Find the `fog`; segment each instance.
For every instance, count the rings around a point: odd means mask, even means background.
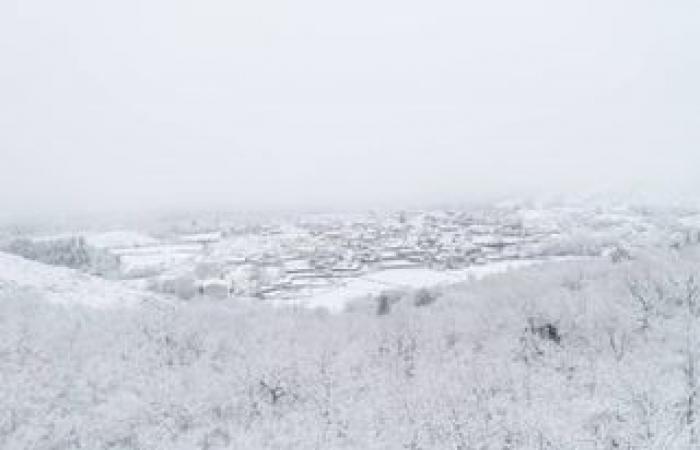
[[[700,192],[694,175],[700,162],[700,26],[700,3],[693,1],[466,1],[358,0],[350,2],[260,0],[244,2],[205,0],[96,2],[92,1],[6,0],[0,3],[0,203],[3,214],[75,210],[140,209],[183,206],[260,208],[458,200],[523,193],[640,190],[644,192]]]

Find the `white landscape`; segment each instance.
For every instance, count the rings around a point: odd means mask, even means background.
[[[695,365],[700,353],[700,278],[700,229],[697,225],[700,209],[647,209],[618,205],[616,218],[599,225],[600,207],[551,208],[545,235],[528,208],[511,205],[506,213],[490,206],[489,239],[483,238],[484,223],[466,218],[485,217],[483,209],[387,213],[370,228],[392,229],[407,240],[398,246],[393,235],[371,241],[378,259],[348,274],[348,244],[360,240],[358,216],[335,215],[330,225],[299,226],[310,217],[242,228],[227,219],[198,225],[208,233],[187,231],[178,239],[179,222],[134,231],[64,230],[54,234],[6,230],[3,249],[24,253],[24,257],[0,251],[0,374],[0,443],[3,448],[122,448],[126,449],[261,448],[692,448],[696,432]],[[425,222],[433,229],[429,242],[449,241],[452,247],[413,245],[428,256],[413,267],[385,268],[399,262],[387,248],[407,252],[412,235],[425,235]],[[312,266],[313,280],[323,280],[297,291],[278,280],[306,280],[300,259],[315,261],[320,254],[329,265]],[[163,289],[169,277],[180,282],[178,290]],[[509,251],[510,247],[535,250],[538,254]],[[543,245],[531,247],[533,232]],[[132,267],[137,260],[143,269],[137,276]],[[444,266],[443,255],[451,254],[450,267]],[[212,284],[227,289],[205,291]],[[518,234],[508,232],[518,222]]]
[[[300,299],[297,303],[310,308],[320,307],[333,312],[342,311],[348,302],[376,295],[390,289],[402,289],[406,290],[435,287],[456,284],[462,281],[478,280],[484,277],[509,271],[518,268],[541,262],[533,259],[532,261],[511,261],[499,262],[486,266],[477,266],[461,270],[443,271],[422,268],[389,270],[371,274],[357,279],[352,280],[339,287],[313,294],[306,298]]]
[[[653,1],[457,0],[254,0],[1,0],[0,5],[0,450],[700,450],[700,3],[696,0]]]

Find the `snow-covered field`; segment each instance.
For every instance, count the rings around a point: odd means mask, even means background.
[[[285,301],[287,303],[299,304],[311,308],[324,308],[332,312],[341,312],[349,302],[368,296],[373,296],[390,289],[402,289],[406,290],[424,288],[428,288],[468,281],[478,280],[491,275],[502,273],[540,263],[545,260],[514,260],[512,261],[501,261],[481,266],[475,266],[459,270],[442,271],[425,268],[414,268],[383,270],[371,273],[346,282],[339,286],[320,291],[309,296]]]
[[[86,233],[86,239],[88,243],[96,247],[114,249],[118,248],[141,247],[158,244],[160,242],[155,238],[146,234],[130,230],[115,230],[113,231]]]

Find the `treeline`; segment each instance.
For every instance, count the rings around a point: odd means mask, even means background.
[[[84,271],[101,276],[115,276],[119,267],[119,261],[117,257],[103,250],[88,245],[83,236],[70,236],[61,238],[42,240],[35,240],[24,238],[13,239],[6,244],[2,250],[28,259],[51,265],[67,267]]]

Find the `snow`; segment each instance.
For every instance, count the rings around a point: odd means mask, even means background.
[[[649,255],[616,265],[604,259],[572,264],[546,264],[536,270],[516,271],[544,260],[503,261],[464,270],[397,269],[374,272],[302,300],[306,305],[341,310],[346,300],[392,288],[461,283],[437,293],[435,303],[419,304],[413,296],[402,297],[389,312],[378,317],[375,308],[356,308],[352,314],[328,314],[297,308],[267,309],[267,301],[211,301],[173,302],[166,312],[155,308],[79,308],[78,303],[94,306],[124,305],[146,298],[120,283],[111,283],[70,270],[48,266],[0,253],[0,431],[0,448],[132,448],[250,448],[311,447],[334,448],[698,448],[683,439],[697,436],[696,425],[684,422],[697,380],[688,376],[697,359],[699,320],[678,298],[697,302],[696,272],[700,258],[700,247]],[[628,292],[631,280],[659,308],[649,318]],[[557,341],[538,330],[546,325],[556,329]],[[463,283],[510,271],[484,283]],[[76,306],[57,309],[43,300]],[[640,319],[650,319],[650,329],[640,329]]]
[[[160,244],[156,245],[150,245],[141,247],[125,248],[114,248],[112,252],[118,255],[133,256],[143,255],[148,256],[170,253],[186,253],[190,254],[199,253],[202,249],[201,245],[194,244]]]
[[[138,232],[126,230],[117,230],[99,233],[91,233],[86,235],[86,242],[94,247],[110,249],[156,245],[160,242],[151,236]]]
[[[183,244],[161,244],[142,247],[113,249],[113,253],[120,256],[121,272],[124,277],[134,277],[157,274],[194,260],[201,252],[201,245]]]
[[[42,235],[32,236],[30,241],[37,242],[44,242],[61,241],[71,239],[76,237],[81,234],[71,233],[66,232],[64,233],[59,233]]]
[[[217,231],[218,232],[200,233],[182,235],[178,238],[183,242],[205,242],[209,243],[221,241],[222,237],[222,233]]]
[[[31,240],[37,242],[46,242],[64,240],[81,236],[84,237],[87,244],[97,248],[108,249],[126,248],[157,245],[159,241],[152,237],[139,232],[127,230],[114,230],[116,231],[96,232],[83,232],[79,231],[73,232],[67,232],[43,235],[33,236]]]
[[[692,228],[699,228],[700,226],[700,215],[692,215],[694,216],[684,217],[678,220],[684,226]]]
[[[2,252],[0,252],[0,290],[17,288],[32,290],[49,302],[61,304],[79,304],[98,308],[109,307],[137,306],[145,301],[151,301],[156,297],[139,291],[119,282],[110,281],[88,275],[72,269],[46,265]]]
[[[378,271],[352,280],[340,286],[313,294],[309,297],[293,300],[292,303],[301,305],[311,308],[324,308],[332,312],[341,312],[348,302],[370,295],[376,295],[387,289],[414,289],[479,280],[486,277],[544,262],[544,260],[512,260],[510,261],[501,261],[482,266],[475,266],[459,270],[441,271],[425,268],[412,268]]]

